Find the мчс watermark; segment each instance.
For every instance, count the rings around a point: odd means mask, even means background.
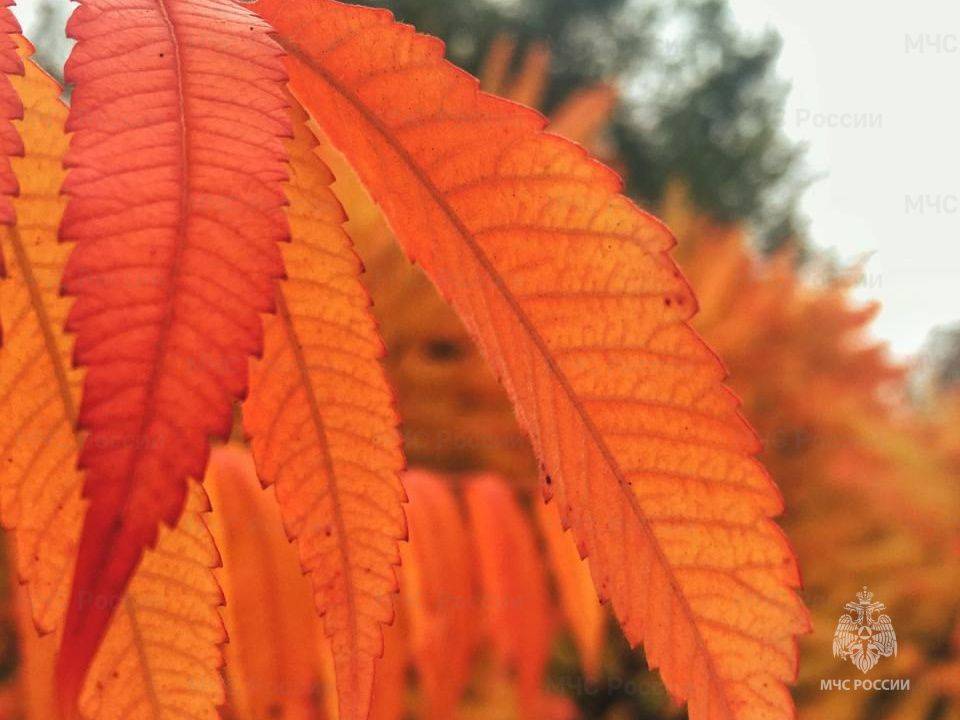
[[[884,658],[896,656],[898,652],[898,642],[891,618],[885,613],[886,605],[873,600],[873,594],[865,586],[856,596],[856,601],[848,602],[844,607],[845,611],[838,620],[834,634],[832,648],[834,657],[844,662],[849,662],[865,674],[871,670]],[[820,690],[881,690],[890,691],[910,689],[910,678],[847,679],[820,679]]]

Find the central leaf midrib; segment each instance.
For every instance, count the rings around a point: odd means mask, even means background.
[[[18,227],[15,225],[9,228],[11,243],[16,262],[19,267],[44,344],[46,353],[49,357],[66,417],[71,426],[71,436],[77,441],[77,435],[72,430],[76,422],[77,412],[64,361],[53,330],[53,326],[32,267],[32,262],[25,249]]]
[[[351,629],[347,634],[352,667],[359,654],[357,639],[358,629],[358,620],[356,602],[352,585],[353,580],[351,554],[348,546],[349,538],[341,506],[335,469],[329,446],[326,427],[313,386],[308,363],[305,356],[286,301],[285,287],[279,286],[276,293],[277,320],[281,322],[299,372],[301,385],[303,386],[311,417],[317,436],[333,508],[333,514],[339,540],[338,547],[344,581],[345,601]],[[351,683],[357,680],[355,673],[351,673]]]
[[[181,276],[184,250],[188,243],[187,228],[191,205],[190,186],[190,168],[191,158],[187,117],[187,95],[184,89],[184,75],[181,45],[167,5],[167,0],[156,0],[161,17],[167,28],[172,48],[180,131],[180,171],[177,233],[169,270],[164,314],[161,319],[154,359],[147,382],[147,391],[142,419],[135,438],[126,476],[129,483],[143,454],[142,448],[153,446],[144,442],[146,433],[156,417],[157,403],[156,396],[159,382],[163,373],[174,316],[176,290]],[[128,486],[125,506],[129,502],[133,488]]]

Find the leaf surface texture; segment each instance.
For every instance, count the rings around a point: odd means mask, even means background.
[[[74,361],[87,369],[78,423],[88,434],[80,458],[90,505],[85,518],[60,661],[61,687],[67,702],[74,695],[116,605],[145,547],[154,545],[159,524],[175,525],[184,506],[188,478],[202,479],[212,437],[226,437],[231,427],[233,401],[246,393],[248,356],[262,351],[261,313],[272,311],[275,280],[284,271],[277,243],[290,235],[283,212],[283,138],[290,134],[280,52],[262,21],[231,0],[83,0],[69,21],[68,33],[78,41],[65,67],[66,80],[75,85],[67,128],[73,135],[66,163],[70,169],[63,190],[69,197],[60,238],[77,243],[63,277],[64,291],[75,298],[67,328],[76,335]]]
[[[66,604],[83,507],[79,500],[81,477],[76,469],[77,439],[74,432],[82,377],[71,365],[72,340],[62,330],[71,302],[59,294],[60,278],[71,247],[57,243],[57,229],[65,204],[59,193],[64,174],[62,163],[68,142],[64,129],[67,111],[59,99],[60,87],[32,62],[26,62],[24,75],[12,80],[26,108],[25,118],[15,129],[24,140],[24,156],[12,161],[22,189],[13,202],[19,220],[15,226],[0,229],[8,274],[0,284],[0,319],[6,332],[0,355],[0,410],[4,419],[0,426],[0,503],[4,526],[13,529],[19,579],[27,584],[35,623],[39,631],[52,632],[61,621]],[[21,38],[19,51],[27,57],[33,49]]]
[[[785,684],[796,678],[796,635],[808,629],[808,618],[795,592],[799,579],[793,553],[772,518],[782,510],[781,497],[754,455],[760,446],[725,385],[723,366],[687,323],[695,312],[695,298],[668,253],[674,242],[667,228],[622,196],[620,178],[568,141],[544,133],[541,115],[477,91],[476,81],[444,61],[441,44],[393,21],[389,12],[342,5],[331,0],[262,0],[254,6],[277,30],[280,44],[288,51],[291,88],[354,167],[388,217],[409,257],[421,265],[456,309],[509,392],[543,466],[546,488],[588,558],[598,592],[609,600],[630,641],[644,644],[646,655],[673,694],[688,701],[693,720],[791,717],[794,709]]]
[[[222,645],[228,640],[218,607],[223,605],[223,595],[211,568],[220,565],[220,557],[203,515],[211,509],[202,487],[191,481],[188,487],[187,504],[175,528],[161,527],[156,547],[147,550],[113,616],[92,665],[80,699],[80,712],[84,720],[217,720],[225,697],[221,668],[223,664]]]
[[[359,279],[360,265],[341,226],[344,212],[328,187],[334,177],[315,154],[316,141],[299,110],[293,139],[289,144],[291,178],[286,187],[293,241],[283,249],[288,274],[278,290],[276,315],[267,319],[264,356],[252,369],[250,396],[244,406],[244,419],[261,479],[275,487],[288,537],[297,539],[302,565],[312,581],[317,608],[323,615],[336,669],[341,719],[366,718],[372,689],[374,659],[382,653],[382,624],[392,622],[399,540],[406,536],[399,474],[403,461],[392,396],[379,361],[383,349],[369,310],[369,299]]]

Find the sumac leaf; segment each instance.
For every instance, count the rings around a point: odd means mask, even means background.
[[[772,517],[782,510],[781,496],[754,456],[760,445],[724,383],[724,367],[688,324],[697,304],[668,252],[675,241],[667,229],[620,194],[621,180],[570,142],[546,133],[541,115],[478,91],[476,81],[444,60],[442,44],[394,21],[387,11],[342,5],[331,0],[259,0],[253,7],[276,28],[279,42],[287,51],[292,90],[354,167],[387,216],[402,245],[452,303],[507,388],[550,481],[545,489],[588,557],[596,588],[611,604],[629,640],[640,643],[673,694],[688,701],[692,720],[791,717],[794,708],[786,686],[797,673],[796,635],[808,629],[807,615],[794,590],[800,581],[793,553]]]
[[[293,241],[282,249],[288,275],[279,285],[276,316],[267,318],[263,358],[252,366],[250,395],[243,407],[245,429],[250,436],[259,475],[265,483],[274,485],[288,537],[297,539],[302,564],[311,581],[318,610],[323,616],[336,668],[340,715],[343,720],[365,719],[369,708],[375,658],[382,653],[382,624],[392,622],[399,540],[406,536],[402,505],[404,497],[398,474],[404,464],[392,395],[379,361],[383,348],[369,309],[369,299],[359,279],[361,266],[342,227],[343,211],[329,187],[334,177],[315,153],[316,140],[298,110],[293,140],[288,143],[292,176],[286,186]]]
[[[264,23],[232,0],[83,0],[69,21],[68,33],[78,41],[66,65],[66,80],[75,84],[67,129],[74,133],[66,162],[70,169],[63,189],[69,198],[60,238],[77,242],[63,277],[63,290],[76,298],[67,325],[76,336],[75,362],[87,369],[78,423],[88,434],[80,458],[89,506],[84,523],[59,664],[60,688],[65,705],[71,705],[112,613],[144,549],[154,544],[160,522],[175,525],[185,504],[188,478],[202,478],[212,437],[225,437],[231,429],[233,402],[246,393],[248,357],[262,351],[261,313],[273,310],[275,280],[284,272],[277,242],[288,238],[282,182],[286,179],[283,139],[291,133],[279,50]]]

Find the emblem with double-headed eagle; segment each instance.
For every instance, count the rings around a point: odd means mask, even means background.
[[[861,592],[857,593],[857,602],[850,602],[845,605],[845,610],[850,611],[840,616],[834,635],[833,644],[833,655],[843,660],[849,660],[864,673],[873,668],[881,657],[895,656],[898,651],[897,639],[889,615],[881,614],[885,607],[883,603],[872,601],[873,594],[864,586]]]

